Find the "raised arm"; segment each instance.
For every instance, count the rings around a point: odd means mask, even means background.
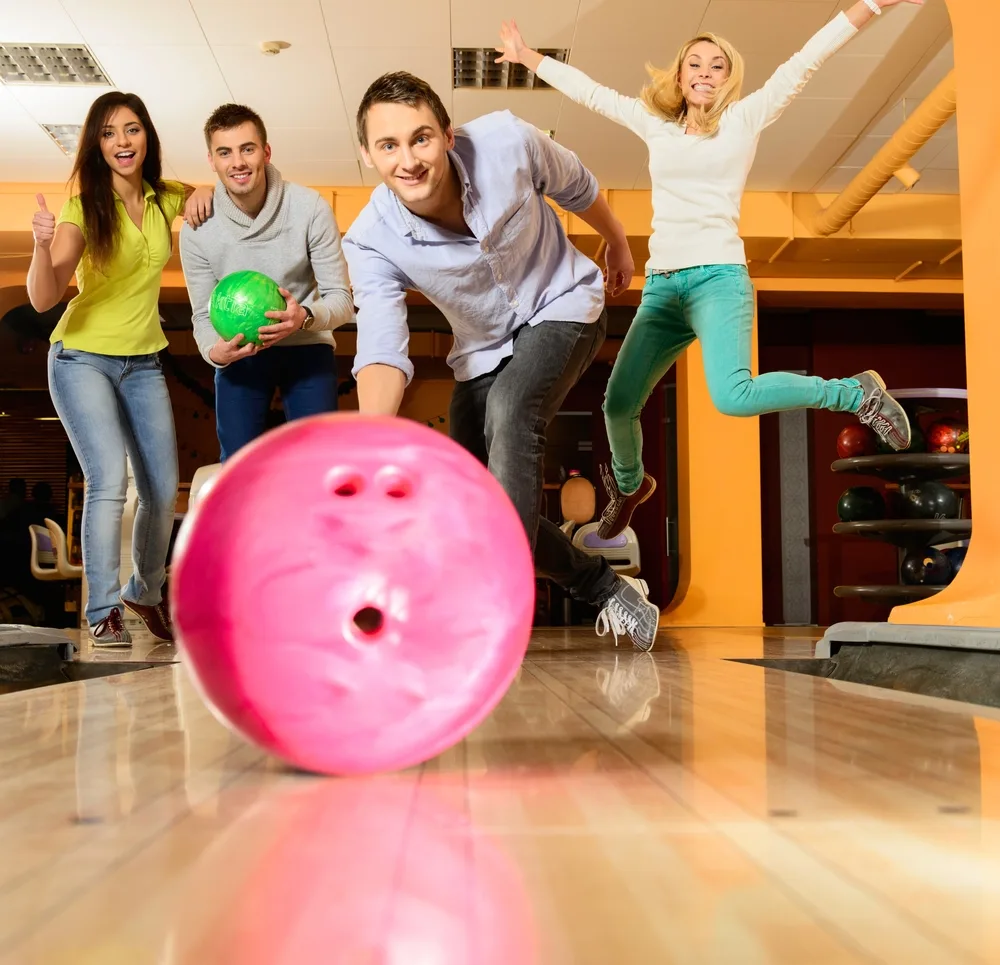
[[[360,413],[377,415],[396,415],[414,370],[408,355],[409,334],[405,296],[406,281],[389,261],[376,251],[352,240],[349,233],[344,240],[344,251],[348,264],[357,310],[357,349],[352,373],[357,381]]]
[[[923,4],[924,0],[859,0],[852,7],[841,13],[822,28],[795,54],[777,69],[770,79],[759,89],[736,104],[731,110],[734,116],[742,118],[757,133],[776,121],[821,65],[885,8],[905,3]]]
[[[37,312],[45,312],[59,303],[77,267],[85,247],[81,225],[66,218],[64,213],[71,208],[69,203],[64,209],[63,218],[57,228],[55,215],[49,212],[44,196],[39,194],[35,197],[40,209],[34,214],[32,225],[34,244],[32,259],[27,276],[27,291],[31,305]]]
[[[508,62],[522,64],[551,86],[578,103],[628,128],[645,140],[650,115],[639,99],[625,96],[607,87],[600,85],[578,69],[542,55],[526,46],[515,22],[512,20],[501,25],[501,44],[494,49],[500,54],[495,63]]]

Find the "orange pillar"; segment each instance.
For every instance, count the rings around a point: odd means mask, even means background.
[[[762,626],[762,563],[759,419],[726,417],[715,409],[707,389],[699,342],[693,343],[677,363],[679,546],[680,580],[675,598],[661,618],[662,626]],[[752,370],[757,372],[756,325],[754,327]]]
[[[894,624],[971,627],[1000,627],[1000,395],[996,372],[1000,351],[1000,330],[997,325],[997,263],[996,232],[1000,219],[1000,102],[993,82],[984,83],[982,72],[983,44],[1000,33],[1000,4],[995,0],[948,0],[953,30],[958,99],[958,130],[963,246],[968,403],[971,444],[971,483],[975,498],[975,523],[968,557],[954,582],[933,598],[893,609],[889,621]]]

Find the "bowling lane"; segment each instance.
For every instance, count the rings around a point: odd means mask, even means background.
[[[808,656],[811,640],[741,631],[666,632],[652,655],[610,646],[586,629],[536,631],[528,658],[501,705],[467,740],[420,768],[374,778],[338,780],[295,774],[228,733],[204,706],[179,665],[0,697],[0,962],[34,965],[366,962],[518,963],[991,962],[1000,958],[1000,714],[977,708],[734,663],[724,657]]]

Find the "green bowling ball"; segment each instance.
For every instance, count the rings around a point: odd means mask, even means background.
[[[286,301],[273,280],[260,272],[245,270],[229,274],[218,282],[212,294],[209,311],[212,326],[224,340],[229,341],[238,334],[242,334],[246,343],[262,344],[257,329],[274,324],[276,320],[265,317],[265,312],[285,310]]]

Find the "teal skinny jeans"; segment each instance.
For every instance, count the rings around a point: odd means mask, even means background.
[[[647,278],[640,305],[621,348],[608,383],[603,407],[612,456],[612,469],[621,493],[635,492],[643,477],[640,413],[653,388],[692,341],[700,339],[707,385],[714,405],[722,414],[744,417],[800,408],[813,408],[854,413],[860,405],[863,393],[856,379],[825,380],[817,377],[778,372],[751,377],[751,361],[753,322],[753,288],[748,272],[744,265],[728,264],[693,267],[666,274],[654,273]]]

